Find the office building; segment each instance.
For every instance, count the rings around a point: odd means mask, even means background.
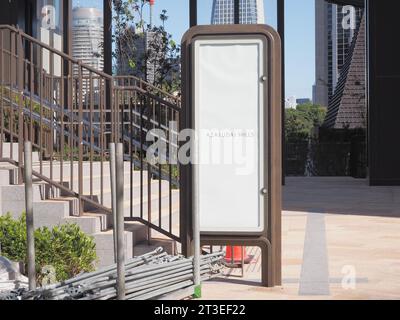
[[[239,18],[240,24],[264,24],[265,22],[264,5],[263,0],[240,0],[239,9],[240,13]],[[212,13],[211,24],[234,24],[234,0],[214,0],[213,5]]]
[[[285,99],[285,108],[288,109],[295,109],[297,106],[297,100],[295,96],[292,96]]]
[[[351,47],[357,27],[360,23],[363,13],[363,9],[350,6],[337,5],[329,3],[324,0],[315,0],[316,32],[316,80],[313,89],[313,102],[320,105],[329,106],[329,101],[334,94],[341,75],[342,68],[345,63]]]
[[[132,75],[145,80],[150,83],[154,84],[157,80],[160,67],[160,62],[163,58],[162,56],[163,52],[162,47],[163,44],[162,39],[162,35],[149,31],[136,31],[134,27],[130,27],[119,40],[120,42],[119,49],[117,49],[118,62],[117,65],[117,74],[122,75]]]
[[[74,58],[80,60],[84,63],[98,70],[103,70],[104,66],[104,58],[102,54],[101,44],[103,40],[103,13],[99,10],[95,8],[75,7],[72,11],[72,54]]]
[[[328,112],[323,126],[335,129],[342,129],[346,128],[351,129],[365,129],[367,126],[367,117],[366,96],[367,92],[366,79],[366,56],[365,52],[366,44],[366,23],[364,17],[356,28],[352,43],[349,49],[349,53],[346,58],[342,68],[340,76],[334,93],[329,101]]]

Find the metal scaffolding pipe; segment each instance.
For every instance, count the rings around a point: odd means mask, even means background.
[[[181,256],[171,256],[163,254],[159,254],[159,248],[148,255],[133,259],[126,263],[124,290],[124,299],[153,299],[175,290],[173,288],[183,289],[184,288],[194,290],[195,286],[193,274],[194,270],[194,258],[185,258]],[[84,275],[79,276],[73,279],[48,287],[26,292],[22,292],[21,299],[58,300],[68,299],[79,300],[101,300],[120,299],[119,287],[114,284],[119,281],[118,264],[102,269],[102,270]],[[199,260],[199,271],[200,281],[212,278],[219,274],[223,266],[223,253],[219,252],[205,256],[201,256]]]
[[[29,140],[24,143],[24,170],[25,192],[26,214],[26,221],[27,243],[28,268],[29,290],[33,290],[36,289],[36,277],[35,254],[34,234],[33,207],[33,193],[32,170],[32,144]]]
[[[116,210],[116,171],[115,173],[116,165],[116,150],[115,143],[111,143],[109,144],[110,154],[110,173],[111,195],[111,203],[112,209],[113,223],[114,233],[113,231],[114,251],[114,261],[116,264],[117,260],[117,246],[116,231],[115,233],[117,223],[116,218],[117,215]]]
[[[123,155],[124,157],[123,144],[119,142],[116,146],[116,210],[117,215],[116,217],[117,247],[117,282],[118,300],[125,300],[125,255],[124,232],[124,162]]]

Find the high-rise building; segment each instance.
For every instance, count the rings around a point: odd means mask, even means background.
[[[156,84],[161,72],[162,67],[160,63],[165,58],[163,36],[160,32],[153,32],[153,20],[155,0],[149,0],[150,16],[149,30],[145,30],[144,26],[136,28],[134,26],[130,26],[124,33],[118,36],[116,42],[118,43],[117,52],[117,69],[116,71],[118,75],[132,75],[142,79],[152,84]]]
[[[366,127],[366,46],[364,9],[360,7],[344,6],[331,4],[324,0],[315,0],[316,8],[316,81],[313,90],[313,97],[314,103],[328,107],[328,112],[324,123],[325,127],[337,129],[349,128],[353,129]]]
[[[74,58],[80,60],[84,63],[98,70],[103,70],[104,66],[104,58],[102,52],[101,45],[103,41],[103,13],[99,10],[95,8],[77,7],[73,9],[72,16],[73,21],[72,28],[72,54]]]
[[[295,109],[297,106],[297,100],[295,96],[292,96],[285,99],[285,108],[288,109]]]
[[[264,24],[265,22],[264,5],[263,0],[240,0],[239,9],[239,18],[240,24]],[[214,0],[213,5],[211,23],[214,24],[234,24],[234,0]]]
[[[117,49],[117,74],[122,75],[132,75],[140,78],[152,84],[156,82],[160,67],[160,62],[163,58],[162,47],[163,44],[162,39],[162,35],[158,33],[150,31],[142,31],[136,32],[135,28],[131,26],[119,40],[120,42],[119,49]]]
[[[341,71],[348,55],[354,38],[356,27],[360,22],[364,11],[360,8],[356,8],[349,6],[342,6],[329,3],[324,0],[315,0],[316,30],[316,78],[315,85],[313,89],[313,102],[317,104],[328,106],[330,99],[333,95],[341,75]]]
[[[366,24],[364,16],[356,28],[352,43],[349,49],[349,53],[346,58],[341,71],[340,76],[333,95],[329,100],[328,111],[324,124],[325,127],[336,129],[344,129],[342,128],[354,129],[367,128],[366,86],[366,35]]]

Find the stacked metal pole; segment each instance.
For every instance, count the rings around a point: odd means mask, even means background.
[[[193,270],[193,258],[188,259],[180,256],[170,256],[162,252],[162,248],[158,248],[157,250],[142,256],[127,261],[124,266],[126,270],[125,284],[126,300],[137,300],[160,299],[183,289],[186,290],[194,287]],[[79,275],[75,278],[59,283],[51,285],[32,291],[21,293],[20,299],[61,300],[67,299],[80,300],[117,300],[119,295],[115,286],[115,281],[118,276],[118,266],[115,264],[109,267],[104,268],[92,273]],[[201,257],[199,263],[200,276],[203,281],[219,275],[223,265],[224,254],[220,252]]]

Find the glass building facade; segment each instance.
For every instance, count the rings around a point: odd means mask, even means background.
[[[328,22],[327,36],[328,40],[328,96],[330,97],[333,95],[340,76],[342,68],[346,60],[354,35],[355,29],[351,28],[343,28],[343,21],[349,13],[344,6],[331,4],[327,4],[328,8],[328,14],[327,18]],[[359,8],[353,8],[355,14],[356,26],[360,23],[363,14],[363,10]]]
[[[103,32],[103,12],[95,8],[79,7],[75,7],[72,12],[72,19],[73,23],[72,28],[72,54],[75,59],[80,60],[87,65],[102,71],[104,67],[104,61],[102,52]]]
[[[264,5],[263,0],[240,0],[239,9],[239,18],[240,24],[265,24]],[[211,24],[234,24],[234,0],[214,0],[213,5],[212,13]]]
[[[316,63],[316,82],[313,91],[313,102],[317,104],[328,106],[329,101],[334,94],[341,74],[341,71],[348,55],[353,40],[356,27],[360,23],[363,13],[363,9],[349,6],[335,5],[322,0],[317,0],[316,3]],[[354,24],[343,26],[350,17]]]

